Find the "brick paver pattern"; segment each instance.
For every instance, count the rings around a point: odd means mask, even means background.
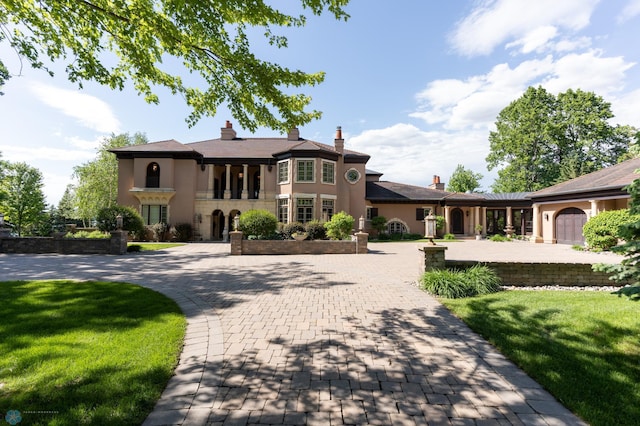
[[[342,425],[346,424],[417,425],[569,425],[584,424],[538,385],[432,298],[414,285],[420,273],[420,244],[375,244],[368,255],[280,256],[228,256],[228,244],[194,244],[162,252],[121,256],[0,255],[0,272],[4,279],[66,278],[116,280],[143,284],[177,300],[189,319],[185,345],[176,373],[145,424],[203,424],[212,425],[277,424]]]

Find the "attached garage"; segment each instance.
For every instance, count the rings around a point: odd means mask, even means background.
[[[580,245],[584,244],[584,237],[582,234],[582,230],[587,220],[587,216],[584,211],[577,208],[567,208],[562,210],[557,214],[555,227],[556,229],[556,241],[560,244],[580,244]]]

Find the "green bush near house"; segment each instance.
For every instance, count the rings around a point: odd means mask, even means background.
[[[483,265],[475,265],[465,270],[449,269],[426,271],[421,278],[421,283],[423,288],[430,293],[437,296],[454,299],[464,297],[471,297],[484,294],[494,293],[500,289],[501,280],[493,270]]]
[[[495,234],[490,237],[489,240],[495,242],[508,242],[512,241],[511,239],[503,235],[499,234]]]
[[[260,209],[253,209],[242,213],[239,218],[239,230],[243,232],[246,237],[253,236],[262,239],[269,238],[275,234],[278,222],[276,216],[272,213],[266,210]]]
[[[309,239],[314,240],[320,240],[326,238],[326,231],[324,227],[324,223],[317,220],[312,221],[308,222],[304,225],[304,229],[307,234]]]
[[[379,235],[383,234],[385,230],[387,222],[387,219],[383,216],[377,216],[371,219],[371,225],[372,227],[377,233]]]
[[[640,215],[631,215],[628,209],[623,209],[619,210],[604,211],[589,219],[583,227],[583,233],[587,245],[590,249],[601,250],[608,250],[617,245],[619,239],[621,239],[620,227],[627,224],[639,221]]]
[[[106,239],[110,238],[110,234],[105,232],[97,231],[78,231],[74,233],[69,232],[65,234],[64,238],[78,238],[99,239]]]
[[[332,219],[324,224],[326,231],[328,237],[334,240],[343,240],[348,238],[351,234],[355,221],[353,217],[345,212],[341,211],[333,216]]]
[[[144,224],[143,219],[140,215],[134,208],[126,206],[114,206],[101,209],[96,218],[98,230],[105,232],[115,231],[117,227],[117,216],[121,215],[123,219],[123,230],[136,234],[138,236],[144,232]]]
[[[189,223],[179,223],[172,229],[175,239],[180,242],[185,242],[190,241],[193,237],[193,226]]]
[[[446,240],[454,240],[456,239],[454,234],[448,233],[444,235],[443,239]]]
[[[278,224],[279,231],[283,239],[287,240],[292,238],[292,234],[305,232],[305,225],[299,222],[291,222],[284,224]]]

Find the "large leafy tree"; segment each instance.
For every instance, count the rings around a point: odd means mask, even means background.
[[[75,188],[72,184],[68,184],[66,188],[64,193],[58,204],[57,209],[57,213],[64,219],[79,219],[76,211],[75,192]]]
[[[4,64],[0,60],[0,88],[1,90],[4,84],[10,77],[10,75],[7,69]],[[0,89],[0,96],[4,94]]]
[[[118,182],[118,168],[116,155],[108,151],[111,149],[143,144],[149,142],[144,134],[136,133],[132,136],[126,133],[112,136],[103,140],[100,146],[95,160],[88,162],[74,168],[74,175],[78,182],[75,191],[75,204],[78,217],[85,220],[95,219],[98,213],[102,208],[116,206]]]
[[[608,122],[613,116],[610,105],[594,93],[580,90],[570,90],[555,96],[541,87],[530,87],[523,95],[501,111],[496,122],[496,130],[489,133],[490,152],[487,157],[488,169],[499,168],[498,177],[492,186],[495,192],[534,191],[617,163],[625,154],[637,130],[627,126],[613,126]]]
[[[84,0],[80,1],[60,0],[3,0],[0,4],[0,40],[8,40],[21,57],[34,67],[46,69],[44,60],[64,61],[69,79],[74,82],[93,81],[121,90],[129,78],[136,89],[148,102],[157,103],[158,99],[153,86],[164,86],[174,94],[180,94],[192,109],[188,122],[192,124],[205,115],[214,116],[219,105],[226,104],[242,126],[253,131],[260,125],[283,131],[321,117],[319,111],[304,111],[311,99],[306,95],[291,93],[293,88],[318,85],[325,78],[322,72],[309,73],[291,69],[260,59],[252,50],[252,43],[261,42],[262,34],[270,45],[279,48],[287,47],[287,38],[273,30],[305,26],[308,12],[318,16],[327,11],[340,21],[349,18],[344,9],[349,0],[300,0],[303,12],[298,15],[285,13],[264,0],[247,1],[241,0]],[[196,78],[183,79],[178,73],[172,73],[166,63],[181,63],[185,74],[195,74]]]
[[[481,173],[476,173],[460,164],[459,163],[451,176],[448,183],[447,188],[448,191],[459,192],[476,192],[480,187],[480,181],[483,177]]]
[[[9,163],[2,182],[2,186],[6,189],[7,197],[0,203],[0,209],[5,215],[5,219],[13,224],[18,235],[22,236],[25,232],[28,233],[42,221],[45,215],[45,197],[43,191],[43,178],[40,171],[22,162],[16,163]]]

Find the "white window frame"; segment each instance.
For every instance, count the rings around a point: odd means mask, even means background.
[[[302,223],[306,223],[314,219],[315,207],[315,198],[299,197],[295,199],[295,203],[296,221]],[[304,216],[301,221],[299,208],[311,209],[310,217],[307,217],[307,211],[305,210]],[[302,201],[306,202],[309,201],[311,205],[299,205]]]
[[[322,160],[322,183],[325,184],[330,184],[335,185],[336,183],[336,162],[328,160]],[[331,173],[330,180],[326,180],[325,177],[325,165],[330,166],[331,166]]]
[[[298,183],[315,183],[315,163],[316,165],[315,159],[309,159],[306,158],[302,159],[296,159],[295,178],[295,182]],[[311,174],[312,172],[311,180],[301,180],[299,179],[300,171],[300,163],[302,162],[309,163],[310,161],[311,165]]]
[[[142,204],[140,207],[140,213],[143,219],[144,225],[153,225],[157,223],[168,223],[168,216],[169,212],[168,209],[168,205],[164,204]],[[158,222],[150,223],[151,213],[151,209],[158,208]]]
[[[289,165],[289,160],[278,161],[277,166],[278,180],[278,184],[288,184],[290,180]],[[283,174],[287,174],[284,180],[281,179]],[[285,173],[282,173],[282,170],[285,170]]]
[[[277,198],[277,203],[278,221],[285,224],[289,222],[289,198],[287,197]]]

